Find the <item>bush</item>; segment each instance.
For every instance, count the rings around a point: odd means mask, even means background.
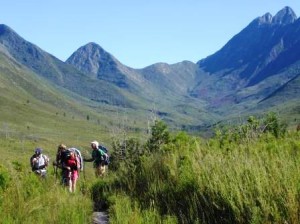
[[[9,185],[10,179],[10,178],[9,174],[7,170],[0,166],[0,193],[2,189],[3,192]]]

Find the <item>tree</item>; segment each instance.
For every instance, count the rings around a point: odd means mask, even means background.
[[[286,132],[287,125],[280,122],[277,116],[274,112],[269,112],[263,122],[265,126],[264,131],[264,132],[268,132],[275,136],[277,138],[284,135]]]
[[[146,146],[147,150],[150,152],[157,152],[161,150],[162,145],[166,144],[170,142],[170,134],[168,130],[167,129],[167,125],[162,121],[156,120],[154,125],[152,126],[151,131],[151,136],[149,140],[147,141]]]

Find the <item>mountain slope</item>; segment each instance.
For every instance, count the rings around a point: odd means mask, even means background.
[[[124,90],[139,97],[141,102],[145,102],[143,107],[147,110],[155,110],[158,116],[172,124],[182,124],[194,122],[207,122],[213,114],[209,115],[208,113],[204,116],[198,116],[205,114],[205,102],[201,100],[190,97],[188,92],[190,88],[199,77],[198,72],[198,66],[191,62],[185,61],[171,65],[164,63],[158,63],[142,69],[134,69],[126,66],[121,63],[97,44],[93,43],[88,43],[77,50],[67,59],[66,63],[70,64],[82,72],[88,74],[94,78],[105,81],[118,86]],[[185,105],[186,109],[182,110],[182,105]]]
[[[165,63],[158,63],[139,70],[143,78],[147,80],[154,86],[159,89],[167,89],[170,91],[180,95],[187,95],[190,88],[194,85],[195,81],[199,78],[198,71],[199,70],[197,65],[191,62],[187,61],[183,61],[175,64],[170,65]]]
[[[279,64],[275,61],[283,52],[288,51],[290,46],[300,41],[300,38],[297,34],[297,29],[299,29],[299,25],[295,14],[291,8],[287,7],[280,11],[273,17],[268,13],[263,16],[258,18],[253,21],[243,30],[229,41],[221,50],[197,63],[206,71],[213,74],[222,70],[224,75],[231,73],[231,71],[235,71],[239,70],[239,77],[244,80],[246,80],[247,85],[253,85],[264,79],[270,74],[262,76],[265,72],[266,67],[269,65],[275,67],[269,63]],[[271,75],[279,71],[275,69]]]
[[[39,140],[44,138],[56,142],[63,142],[73,138],[80,133],[80,138],[87,140],[89,135],[98,129],[97,125],[93,122],[88,122],[86,116],[88,115],[94,118],[98,116],[99,120],[101,117],[87,107],[79,103],[75,100],[67,96],[65,92],[53,87],[45,80],[14,60],[12,56],[7,53],[0,50],[0,115],[1,133],[10,136],[19,137],[25,139]],[[83,132],[81,128],[87,128]]]
[[[205,78],[200,80],[195,86],[191,93],[194,97],[205,99],[210,102],[210,105],[214,111],[224,115],[228,114],[228,108],[231,107],[231,112],[244,113],[257,107],[266,109],[269,107],[259,107],[258,102],[265,103],[263,99],[274,96],[278,89],[290,82],[294,82],[296,76],[299,74],[300,68],[299,64],[300,60],[299,50],[300,38],[300,21],[291,8],[286,7],[277,13],[274,17],[269,13],[255,19],[244,29],[230,40],[226,45],[213,55],[201,60],[197,63]],[[292,98],[296,98],[299,96],[287,94]]]
[[[122,90],[116,86],[98,79],[95,79],[67,64],[54,57],[33,44],[25,40],[10,28],[5,25],[0,25],[0,44],[14,59],[34,72],[52,82],[52,83],[67,89],[86,98],[99,102],[118,105],[122,105],[124,107],[132,107],[134,103],[131,101],[130,96],[125,95]]]
[[[191,62],[186,61],[172,65],[161,63],[154,64],[142,69],[134,69],[124,65],[115,58],[96,43],[88,43],[76,50],[65,62],[73,66],[82,72],[90,75],[91,77],[106,81],[129,91],[140,95],[147,99],[151,95],[158,93],[158,97],[163,94],[166,94],[167,89],[172,94],[179,96],[182,95],[186,95],[189,88],[193,83],[197,74],[198,66]]]

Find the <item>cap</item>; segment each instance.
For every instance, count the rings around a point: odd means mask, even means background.
[[[41,154],[42,153],[42,149],[40,148],[36,148],[35,151],[36,154]]]
[[[99,145],[98,141],[92,141],[91,144],[95,144],[98,149]]]

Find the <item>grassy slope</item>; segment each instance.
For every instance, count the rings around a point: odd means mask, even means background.
[[[94,139],[98,139],[104,143],[109,145],[113,136],[121,135],[124,130],[128,133],[133,132],[137,135],[136,131],[143,135],[147,129],[148,121],[152,120],[154,113],[150,110],[139,110],[135,109],[118,107],[91,101],[73,93],[50,84],[43,78],[37,75],[15,61],[6,54],[0,53],[0,117],[1,137],[7,138],[11,137],[19,139],[21,145],[26,144],[26,140],[34,142],[31,149],[38,145],[48,148],[52,155],[56,149],[56,146],[61,142],[82,148],[89,147],[89,142]],[[174,121],[183,122],[191,122],[190,117],[186,116],[171,115]]]
[[[3,55],[0,55],[0,105],[0,120],[1,134],[6,137],[13,136],[22,139],[46,140],[54,147],[61,142],[65,142],[72,145],[82,145],[93,139],[101,139],[105,142],[109,137],[108,133],[109,119],[101,114],[96,112],[88,107],[73,100],[69,97],[60,93],[55,87],[50,86],[41,78],[20,66]],[[89,121],[86,117],[89,116]]]

